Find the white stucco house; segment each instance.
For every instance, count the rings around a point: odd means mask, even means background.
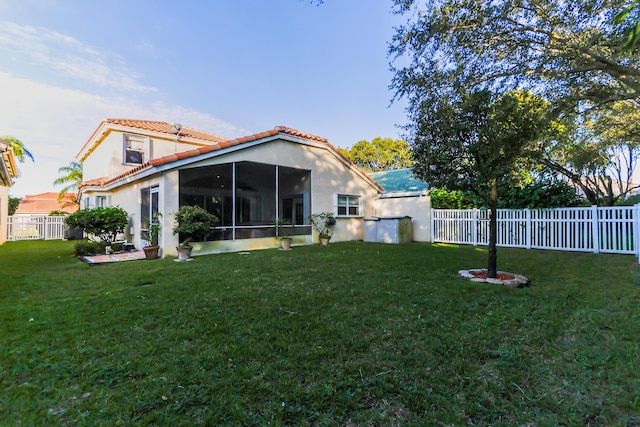
[[[0,245],[7,241],[8,205],[8,188],[13,185],[14,179],[18,177],[18,172],[16,164],[16,161],[10,142],[0,139]]]
[[[240,138],[230,139],[163,122],[121,119],[107,119],[102,121],[77,154],[76,159],[83,163],[82,208],[101,206],[120,206],[128,212],[131,220],[124,236],[138,248],[141,244],[141,233],[149,226],[149,218],[156,218],[161,213],[162,229],[159,238],[163,256],[176,254],[177,236],[172,233],[175,213],[181,205],[199,205],[221,219],[209,242],[194,243],[194,255],[274,247],[278,245],[273,225],[277,218],[290,219],[295,225],[294,245],[309,244],[318,241],[307,220],[311,213],[333,211],[337,219],[332,241],[363,240],[363,218],[395,211],[393,199],[380,199],[384,192],[382,186],[344,157],[324,138],[281,126],[268,131]],[[413,216],[413,211],[402,214]]]

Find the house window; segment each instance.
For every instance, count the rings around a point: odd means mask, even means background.
[[[145,160],[145,142],[146,138],[140,136],[132,135],[126,135],[125,133],[124,138],[123,163],[128,164],[143,164]]]
[[[104,195],[102,196],[96,196],[96,202],[95,206],[98,207],[109,207],[108,196]]]
[[[337,197],[336,216],[343,217],[358,217],[362,216],[362,197],[354,195],[348,195],[338,194]]]

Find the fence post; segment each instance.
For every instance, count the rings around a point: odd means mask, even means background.
[[[435,242],[435,235],[434,237],[435,231],[435,211],[432,207],[431,210],[431,223],[430,238],[430,242],[433,243]]]
[[[46,216],[43,221],[44,233],[44,238],[45,240],[49,240],[49,218],[50,217]]]
[[[598,207],[595,205],[591,205],[591,217],[592,215],[591,222],[592,226],[593,248],[593,253],[599,253],[600,243],[599,228]]]
[[[472,212],[472,224],[473,244],[475,246],[477,246],[478,242],[478,209],[473,209]]]
[[[638,258],[638,262],[640,265],[640,204],[635,204],[632,213],[633,221],[633,225],[632,229],[634,238],[633,239],[634,249],[635,253]]]
[[[532,221],[531,217],[532,213],[531,214],[531,209],[526,209],[524,210],[525,220],[525,230],[526,248],[531,250]]]

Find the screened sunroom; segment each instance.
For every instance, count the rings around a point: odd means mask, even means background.
[[[210,240],[234,240],[271,237],[275,237],[275,224],[277,219],[290,220],[294,227],[294,235],[311,235],[311,228],[308,221],[311,211],[311,171],[307,170],[262,163],[245,161],[182,169],[179,173],[179,205],[198,205],[218,217],[219,221]]]

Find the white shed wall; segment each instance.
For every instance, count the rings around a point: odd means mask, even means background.
[[[414,196],[377,198],[374,202],[375,207],[373,216],[408,216],[412,217],[412,221],[413,241],[424,242],[431,242],[431,212],[430,197],[426,195]]]

